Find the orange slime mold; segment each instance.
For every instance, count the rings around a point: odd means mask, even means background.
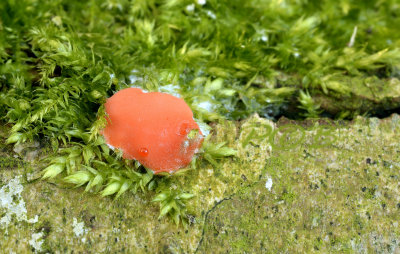
[[[122,150],[124,158],[137,160],[146,167],[154,171],[154,173],[167,172],[171,173],[189,164],[193,156],[201,146],[203,139],[202,134],[197,124],[193,118],[193,114],[191,110],[184,100],[165,93],[155,92],[144,93],[140,88],[126,88],[118,92],[108,99],[105,105],[107,115],[107,124],[103,132],[104,137],[109,145]]]

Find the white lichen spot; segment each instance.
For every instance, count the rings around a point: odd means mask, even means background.
[[[266,189],[268,189],[268,191],[271,191],[273,183],[272,178],[268,178],[268,179],[265,184]]]
[[[10,180],[8,184],[4,185],[0,190],[0,208],[4,209],[6,212],[0,220],[0,226],[3,228],[7,227],[10,223],[13,215],[19,221],[26,220],[26,215],[27,211],[25,207],[25,203],[21,195],[24,187],[20,184],[19,177],[13,178],[15,179]]]
[[[35,250],[36,251],[42,251],[42,245],[44,242],[44,240],[40,238],[44,237],[42,236],[44,235],[43,232],[38,232],[40,233],[36,233],[32,234],[32,237],[30,241],[29,239],[29,243]]]
[[[5,185],[0,189],[0,210],[3,215],[0,219],[0,228],[7,228],[11,221],[13,217],[18,221],[26,221],[29,223],[34,223],[38,221],[37,215],[34,219],[27,219],[27,212],[24,199],[22,197],[23,186],[20,182],[20,177],[16,177],[12,179]]]
[[[35,215],[35,217],[31,219],[28,219],[27,222],[33,224],[33,223],[37,223],[38,221],[38,215]]]
[[[312,228],[314,228],[318,226],[319,225],[318,218],[316,217],[314,217],[312,221],[311,229]]]
[[[206,4],[206,0],[199,0],[196,2],[200,5],[205,5]]]
[[[87,233],[88,230],[84,227],[84,222],[79,222],[78,224],[78,220],[74,217],[72,227],[73,227],[73,231],[76,237],[78,237],[82,236]],[[82,237],[84,238],[81,239],[83,243],[84,242],[86,241],[86,238]]]

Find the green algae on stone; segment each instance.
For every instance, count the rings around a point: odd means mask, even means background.
[[[398,225],[400,207],[398,177],[400,167],[396,161],[399,152],[400,128],[398,115],[394,115],[386,120],[357,118],[354,124],[334,129],[317,138],[321,139],[333,137],[332,142],[324,147],[316,147],[312,145],[317,136],[315,130],[330,127],[322,125],[305,128],[306,134],[304,143],[290,149],[279,149],[273,150],[265,168],[268,177],[272,176],[273,184],[270,192],[265,186],[266,176],[254,185],[244,188],[242,192],[225,200],[209,212],[205,222],[204,235],[198,249],[201,254],[212,249],[216,252],[245,252],[249,253],[278,252],[367,252],[390,253],[398,251],[400,231]]]
[[[241,127],[241,131],[238,140],[239,144],[238,149],[238,157],[243,161],[248,161],[256,165],[262,165],[270,155],[272,150],[271,144],[269,144],[270,138],[275,132],[274,125],[272,121],[261,118],[256,114],[251,117],[242,123]]]
[[[188,190],[196,195],[187,203],[189,226],[188,230],[180,226],[175,226],[169,218],[157,219],[159,214],[157,206],[151,202],[153,193],[127,194],[112,202],[109,198],[101,198],[99,194],[83,193],[81,188],[73,190],[59,184],[53,184],[42,181],[24,182],[24,199],[27,203],[26,207],[30,214],[38,215],[39,221],[33,225],[35,229],[33,235],[25,234],[24,248],[29,248],[29,241],[40,245],[42,251],[51,251],[59,248],[73,250],[77,250],[77,243],[84,248],[90,248],[94,251],[99,252],[106,250],[112,250],[146,252],[194,252],[201,236],[205,213],[213,207],[215,203],[239,191],[242,186],[257,180],[263,167],[265,159],[254,164],[248,154],[245,161],[235,157],[221,160],[220,167],[214,169],[211,165],[204,161],[200,163],[200,168],[165,178],[159,182],[158,188],[164,188]],[[256,116],[249,119],[240,127],[232,122],[224,121],[214,127],[215,132],[212,139],[216,142],[223,140],[227,141],[227,146],[237,149],[242,144],[237,141],[239,137],[249,133],[253,123],[273,124]],[[268,158],[268,153],[262,153],[263,149],[254,144],[256,148],[252,150],[263,158]],[[19,247],[6,236],[7,247],[12,251]],[[264,125],[255,128],[261,133],[266,130]],[[16,232],[17,228],[11,225],[10,232]],[[24,232],[29,232],[32,226],[27,226]],[[17,170],[9,173],[18,174]],[[64,239],[70,239],[66,243]]]
[[[238,157],[221,159],[220,168],[213,169],[206,161],[201,161],[200,168],[160,179],[158,188],[167,188],[191,191],[195,195],[187,204],[189,227],[176,226],[169,218],[158,219],[159,207],[150,201],[154,198],[154,192],[133,194],[129,192],[114,201],[94,193],[83,193],[82,188],[72,189],[45,181],[27,181],[22,178],[19,183],[23,188],[20,201],[25,203],[27,221],[11,220],[1,244],[6,251],[29,251],[34,247],[46,252],[61,250],[68,252],[89,250],[96,252],[178,253],[239,252],[333,252],[337,251],[360,252],[395,252],[398,247],[400,233],[398,225],[400,207],[398,179],[400,166],[398,162],[400,117],[396,114],[385,120],[358,118],[352,122],[322,121],[294,121],[273,123],[256,115],[241,123],[224,121],[214,126],[213,140],[217,142],[225,140],[228,146],[238,150]],[[1,170],[1,189],[26,169]],[[275,133],[273,138],[256,138],[271,133]],[[251,152],[240,151],[245,139],[245,148]],[[12,235],[20,235],[17,243]],[[253,128],[257,130],[257,135],[251,134]],[[298,140],[304,141],[296,146]]]
[[[329,90],[326,94],[322,93],[315,95],[316,102],[320,104],[323,109],[333,115],[339,114],[342,112],[349,112],[361,114],[368,113],[373,114],[377,114],[400,107],[400,82],[398,78],[379,79],[376,77],[349,77],[339,76],[328,82],[331,83],[337,84]],[[342,88],[338,88],[339,85]]]

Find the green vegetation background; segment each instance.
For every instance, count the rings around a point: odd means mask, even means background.
[[[338,117],[351,117],[355,114],[395,108],[398,104],[384,103],[368,107],[363,105],[351,106],[338,105],[336,110],[329,108],[323,97],[337,98],[351,104],[358,92],[352,90],[369,82],[376,87],[380,80],[398,78],[400,74],[400,32],[400,6],[397,0],[377,1],[285,1],[281,0],[267,1],[227,1],[207,0],[203,6],[195,1],[174,0],[168,1],[143,0],[73,1],[6,0],[0,3],[0,81],[1,86],[0,109],[3,120],[17,124],[13,131],[22,135],[14,140],[31,139],[38,135],[68,138],[68,131],[87,131],[96,119],[96,113],[105,99],[120,89],[133,84],[153,91],[165,86],[178,91],[193,108],[198,119],[209,121],[219,118],[242,119],[255,112],[270,118],[282,115],[315,117],[323,113]]]

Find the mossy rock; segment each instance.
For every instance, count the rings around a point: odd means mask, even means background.
[[[191,170],[169,177],[167,181],[171,188],[181,188],[197,195],[187,203],[189,224],[187,228],[175,225],[170,218],[157,219],[160,210],[151,200],[154,193],[125,194],[119,199],[103,198],[95,193],[85,193],[82,188],[70,189],[56,182],[37,180],[27,181],[27,171],[42,167],[36,162],[26,162],[28,166],[10,166],[1,168],[1,226],[4,236],[0,243],[5,252],[52,252],[117,253],[210,253],[238,253],[338,251],[363,252],[396,252],[400,243],[398,225],[400,206],[398,183],[400,165],[397,161],[400,120],[398,114],[384,120],[358,118],[352,122],[322,121],[281,121],[277,125],[267,120],[254,116],[241,123],[223,122],[214,126],[213,140],[226,140],[229,146],[250,153],[238,153],[237,157],[221,160],[219,168],[214,169],[205,161],[198,170]],[[13,158],[14,154],[10,152],[2,158]],[[257,135],[250,134],[255,127]]]
[[[355,77],[351,78],[347,77],[340,77],[342,78],[327,82],[327,88],[326,93],[321,92],[315,96],[315,102],[321,105],[321,108],[332,115],[347,114],[352,117],[357,114],[363,114],[367,113],[375,115],[381,115],[386,112],[400,108],[400,82],[398,78],[379,79],[376,77]]]

